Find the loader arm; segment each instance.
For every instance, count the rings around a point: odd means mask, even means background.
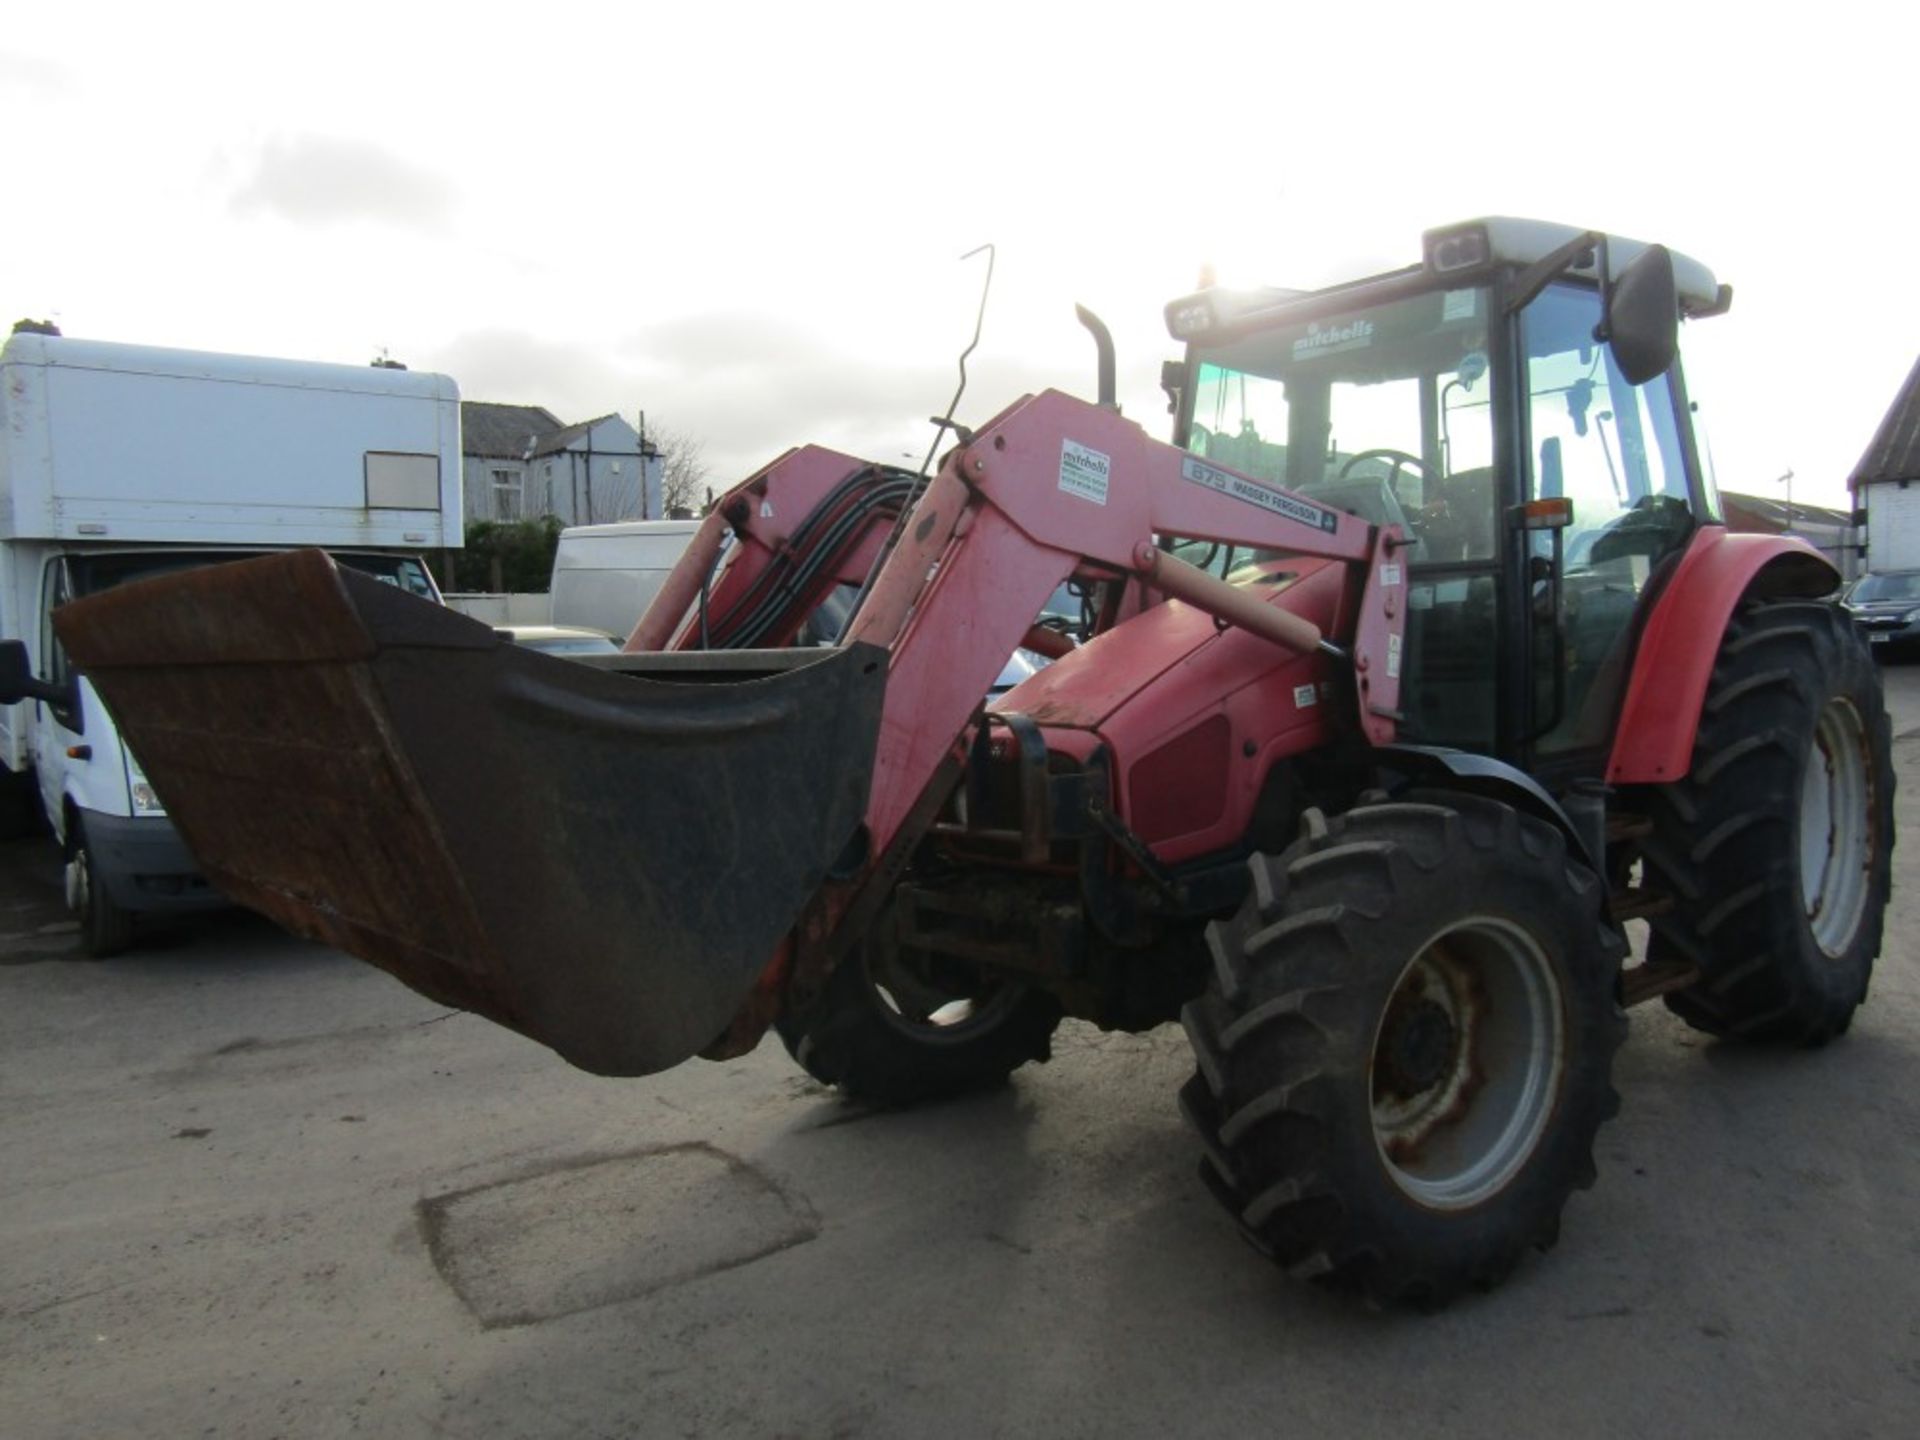
[[[857,875],[829,882],[806,912],[793,944],[782,945],[713,1054],[717,1057],[750,1049],[777,1011],[796,965],[807,985],[816,986],[865,924],[958,774],[958,759],[989,687],[1011,650],[1025,641],[1042,604],[1065,579],[1125,579],[1296,649],[1332,648],[1354,666],[1359,713],[1353,723],[1372,745],[1392,743],[1398,698],[1404,569],[1394,558],[1403,537],[1312,500],[1210,463],[1146,436],[1138,426],[1105,409],[1050,390],[1011,405],[947,457],[908,518],[905,533],[851,624],[846,640],[887,650],[887,693],[874,750],[872,788],[855,849],[867,862]],[[1337,647],[1306,621],[1176,559],[1154,543],[1164,534],[1340,560],[1366,568],[1357,631]],[[728,516],[739,547],[714,596],[736,594],[784,538],[781,517],[820,488],[819,452],[801,451],[731,493],[718,511]],[[698,621],[678,612],[698,590],[719,548],[692,549],[634,636],[634,645],[692,631]],[[843,580],[858,579],[879,538],[871,527],[838,573]]]
[[[847,632],[847,640],[889,651],[887,689],[865,822],[871,850],[884,852],[965,730],[1009,652],[1024,642],[1043,602],[1066,579],[1129,579],[1302,650],[1324,642],[1314,627],[1172,557],[1154,542],[1170,535],[1368,565],[1366,600],[1351,648],[1363,708],[1355,722],[1373,745],[1391,743],[1397,702],[1404,571],[1393,559],[1402,537],[1323,504],[1208,462],[1146,436],[1136,424],[1102,408],[1051,390],[1016,402],[949,455],[914,508],[906,533]],[[836,486],[862,474],[861,462],[811,447],[793,452],[728,493],[678,565],[628,643],[629,652],[695,644],[701,621],[693,606],[729,532],[737,543],[731,560],[710,585],[709,614],[725,617],[789,547],[800,520],[827,504],[846,505]],[[877,506],[828,572],[844,584],[862,576],[898,506]],[[787,614],[768,628],[789,636],[822,588],[796,590]]]
[[[1147,604],[1169,595],[1295,649],[1331,645],[1356,671],[1354,728],[1374,744],[1392,739],[1403,589],[1396,534],[1155,442],[1115,413],[1051,391],[1015,403],[952,453],[917,498],[842,645],[785,649],[826,593],[862,580],[917,481],[817,447],[793,451],[727,494],[619,655],[592,665],[519,651],[486,627],[300,552],[125,587],[63,608],[55,620],[72,654],[107,699],[199,862],[230,896],[384,968],[421,991],[515,1027],[597,1074],[650,1074],[701,1052],[732,1053],[756,1040],[796,976],[816,981],[861,931],[950,787],[984,694],[1062,580],[1122,581]],[[1363,570],[1355,634],[1333,636],[1157,549],[1162,534],[1335,559]]]

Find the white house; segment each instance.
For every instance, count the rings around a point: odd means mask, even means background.
[[[1848,481],[1854,496],[1856,521],[1865,524],[1868,568],[1876,572],[1920,568],[1920,365],[1917,361]]]
[[[567,426],[543,407],[468,401],[461,404],[466,520],[514,520],[553,515],[567,525],[661,518],[662,457],[650,441],[644,444],[635,428],[616,413]]]

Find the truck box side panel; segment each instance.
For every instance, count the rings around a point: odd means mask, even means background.
[[[419,549],[460,544],[460,467],[457,390],[445,377],[407,373],[51,340],[30,353],[8,346],[5,504],[0,533],[60,539]],[[369,506],[370,477],[374,499],[405,508]]]

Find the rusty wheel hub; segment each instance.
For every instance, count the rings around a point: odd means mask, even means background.
[[[1394,1181],[1417,1201],[1437,1209],[1461,1209],[1480,1203],[1506,1185],[1530,1159],[1546,1130],[1566,1062],[1565,1024],[1559,975],[1537,940],[1519,925],[1491,917],[1475,917],[1449,927],[1425,946],[1405,967],[1381,1018],[1371,1057],[1372,1114],[1377,1150]]]

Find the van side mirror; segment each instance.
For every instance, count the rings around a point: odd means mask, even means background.
[[[27,698],[59,703],[68,698],[67,687],[39,680],[32,673],[25,643],[18,639],[0,642],[0,704],[12,704]]]
[[[1679,301],[1671,254],[1664,246],[1653,245],[1641,252],[1608,287],[1605,318],[1597,338],[1609,343],[1621,374],[1629,384],[1639,387],[1668,371],[1678,352]]]

